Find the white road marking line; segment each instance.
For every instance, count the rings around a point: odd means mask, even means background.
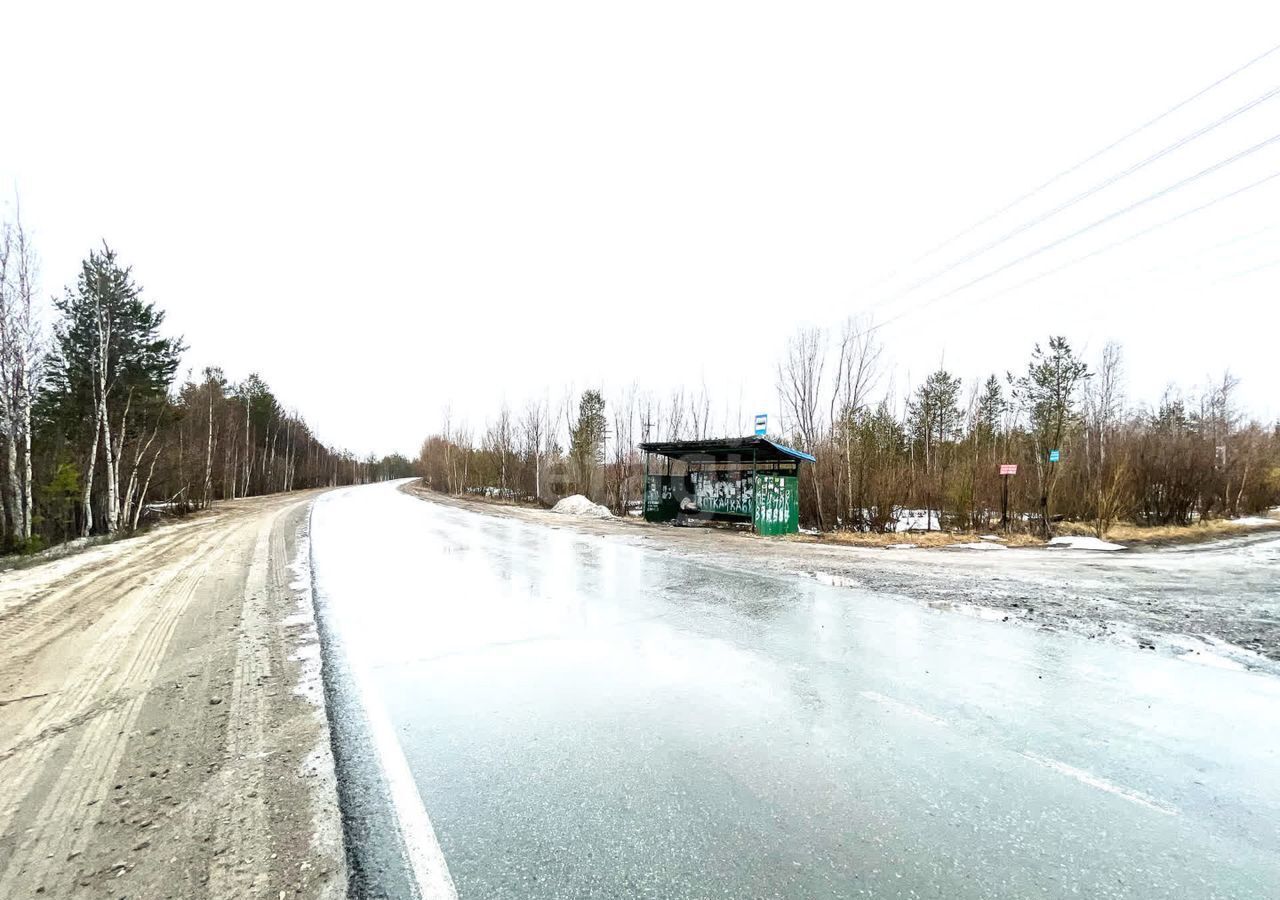
[[[423,900],[455,900],[458,896],[437,838],[393,727],[381,702],[367,688],[367,682],[352,664],[353,675],[366,712],[371,734],[379,754],[412,870]]]
[[[946,727],[948,723],[944,720],[903,702],[873,691],[861,691],[860,696],[899,712],[936,725]]]
[[[1023,757],[1052,770],[1076,779],[1082,783],[1166,815],[1178,815],[1178,809],[1144,793],[1117,785],[1091,773],[1028,750],[1021,753]]]

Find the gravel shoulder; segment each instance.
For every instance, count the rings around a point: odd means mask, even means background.
[[[320,696],[316,637],[306,582],[289,569],[306,543],[306,515],[315,491],[222,503],[206,514],[31,568],[0,574],[0,897],[119,897],[142,898],[341,897],[346,895],[345,863],[328,728]]]
[[[421,488],[415,481],[401,489],[424,500],[592,535],[634,542],[656,550],[694,557],[705,563],[770,574],[800,575],[843,587],[889,593],[945,611],[1024,626],[1056,630],[1181,657],[1193,663],[1280,673],[1280,530],[1262,528],[1208,542],[1105,552],[1044,548],[942,548],[886,549],[843,545],[800,536],[793,539],[762,538],[742,530],[651,525],[635,519],[589,519],[560,515],[544,510],[446,496]]]

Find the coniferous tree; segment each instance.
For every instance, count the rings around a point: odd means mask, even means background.
[[[1026,374],[1012,381],[1015,396],[1028,418],[1029,431],[1033,444],[1039,496],[1039,512],[1043,531],[1046,537],[1051,536],[1051,508],[1053,491],[1059,474],[1059,463],[1050,461],[1050,452],[1060,450],[1069,428],[1076,424],[1076,394],[1083,380],[1089,377],[1088,366],[1075,355],[1065,337],[1057,336],[1050,339],[1048,352],[1036,344]]]
[[[923,479],[926,514],[926,530],[931,529],[933,512],[937,509],[940,528],[942,517],[942,501],[945,496],[947,475],[952,456],[952,444],[963,420],[958,405],[961,380],[941,368],[930,375],[918,388],[908,407],[909,429],[923,462]]]
[[[571,430],[569,451],[574,470],[574,479],[580,493],[590,496],[594,494],[596,474],[604,460],[605,444],[607,436],[607,421],[605,415],[605,402],[600,390],[590,389],[583,392],[579,401],[577,417]]]

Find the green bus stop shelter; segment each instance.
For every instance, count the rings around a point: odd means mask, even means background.
[[[759,436],[755,437],[641,443],[638,448],[645,453],[645,484],[643,510],[646,521],[657,522],[701,520],[749,523],[757,533],[767,536],[798,532],[799,495],[798,476],[800,464],[816,462],[814,456]],[[660,457],[655,466],[653,457]]]

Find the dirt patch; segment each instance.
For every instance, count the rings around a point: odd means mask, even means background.
[[[300,611],[288,567],[305,537],[305,513],[313,493],[221,503],[208,515],[0,578],[0,699],[17,698],[0,711],[0,897],[342,897],[347,887],[327,728],[322,710],[298,690],[307,646],[314,641],[314,627]]]

